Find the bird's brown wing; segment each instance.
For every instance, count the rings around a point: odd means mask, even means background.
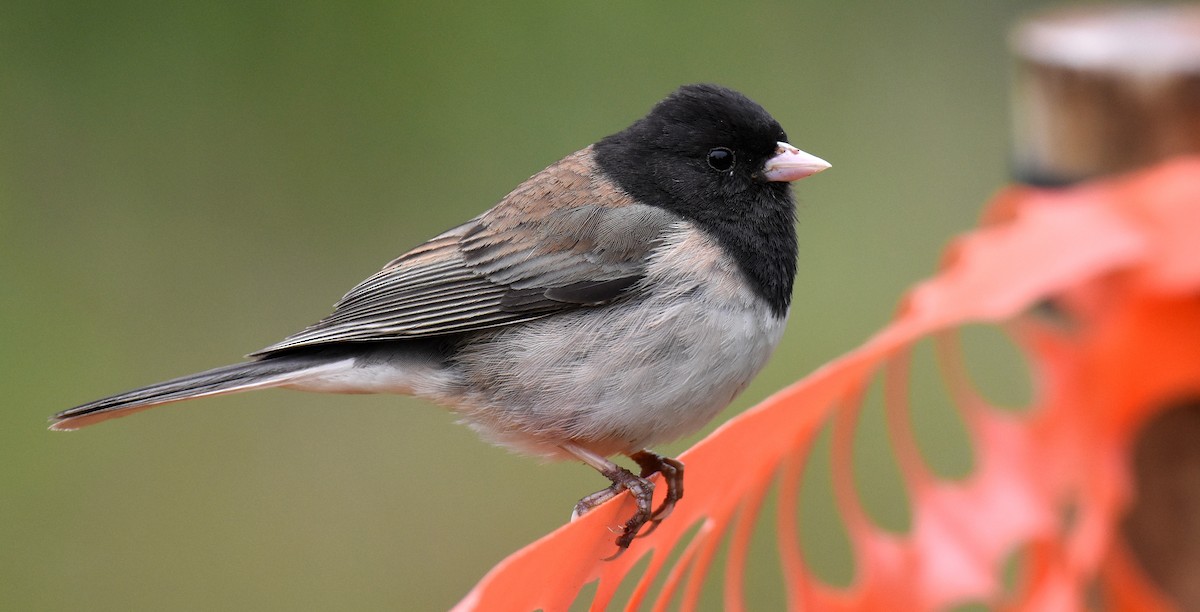
[[[300,347],[334,343],[438,336],[514,324],[571,309],[603,304],[633,290],[662,234],[677,218],[662,209],[638,203],[595,173],[589,147],[551,166],[526,181],[486,213],[423,244],[398,258],[346,294],[328,317],[278,343],[251,354],[255,358]]]

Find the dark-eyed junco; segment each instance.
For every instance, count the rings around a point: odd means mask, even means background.
[[[798,255],[790,182],[824,170],[829,164],[788,144],[784,130],[763,108],[736,91],[703,83],[680,88],[626,129],[566,157],[525,181],[491,209],[400,256],[346,294],[328,317],[236,364],[140,388],[54,414],[52,429],[70,430],[174,401],[269,387],[284,387],[317,392],[411,394],[448,406],[485,439],[517,451],[550,458],[581,460],[611,480],[613,485],[579,501],[576,516],[628,489],[638,506],[616,543],[623,551],[648,521],[658,524],[683,495],[683,465],[646,449],[697,430],[741,392],[764,364],[783,335]],[[651,474],[661,472],[668,490],[660,507],[653,510]],[[638,476],[606,458],[621,453],[642,468]]]

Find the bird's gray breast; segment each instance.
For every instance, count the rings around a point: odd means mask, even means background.
[[[484,333],[465,343],[454,359],[455,383],[439,400],[450,405],[487,439],[526,452],[556,457],[559,444],[570,441],[604,455],[635,451],[698,430],[740,393],[764,364],[782,336],[786,317],[778,317],[747,285],[735,262],[721,251],[710,237],[683,220],[672,225],[651,257],[636,297],[596,308],[587,308]]]

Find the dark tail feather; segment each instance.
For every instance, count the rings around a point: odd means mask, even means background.
[[[108,419],[127,415],[159,405],[188,399],[285,385],[314,374],[314,370],[341,366],[344,360],[315,357],[288,356],[236,364],[178,378],[136,389],[84,404],[53,415],[50,430],[74,430]]]

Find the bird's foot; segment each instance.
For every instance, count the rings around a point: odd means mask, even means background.
[[[651,526],[637,537],[644,537],[653,532],[661,522],[671,514],[677,502],[682,499],[684,492],[683,486],[684,464],[677,460],[659,455],[646,449],[630,456],[642,469],[640,476],[645,479],[657,472],[662,475],[667,488],[663,501],[650,517]]]
[[[576,520],[619,494],[625,489],[615,484],[609,487],[586,496],[578,501],[573,510],[571,517],[571,521]]]
[[[636,504],[636,511],[617,532],[617,552],[606,560],[616,559],[625,551],[647,523],[652,523],[644,535],[648,535],[671,513],[675,505],[683,496],[683,477],[684,467],[682,463],[646,450],[629,455],[641,468],[641,476],[637,475],[605,458],[574,444],[565,444],[560,447],[596,469],[613,483],[610,487],[587,496],[580,500],[573,509],[572,520],[579,518],[625,491],[629,491]],[[654,484],[647,478],[655,473],[662,473],[667,489],[664,500],[657,510],[653,509]]]
[[[625,522],[616,539],[617,551],[604,561],[615,560],[628,548],[643,526],[653,518],[652,506],[654,487],[653,483],[622,468],[614,465],[615,469],[602,471],[603,475],[613,481],[613,486],[586,497],[577,504],[575,512],[579,514],[582,506],[586,506],[583,513],[619,494],[622,490],[629,491],[635,502],[636,509],[633,515]]]

